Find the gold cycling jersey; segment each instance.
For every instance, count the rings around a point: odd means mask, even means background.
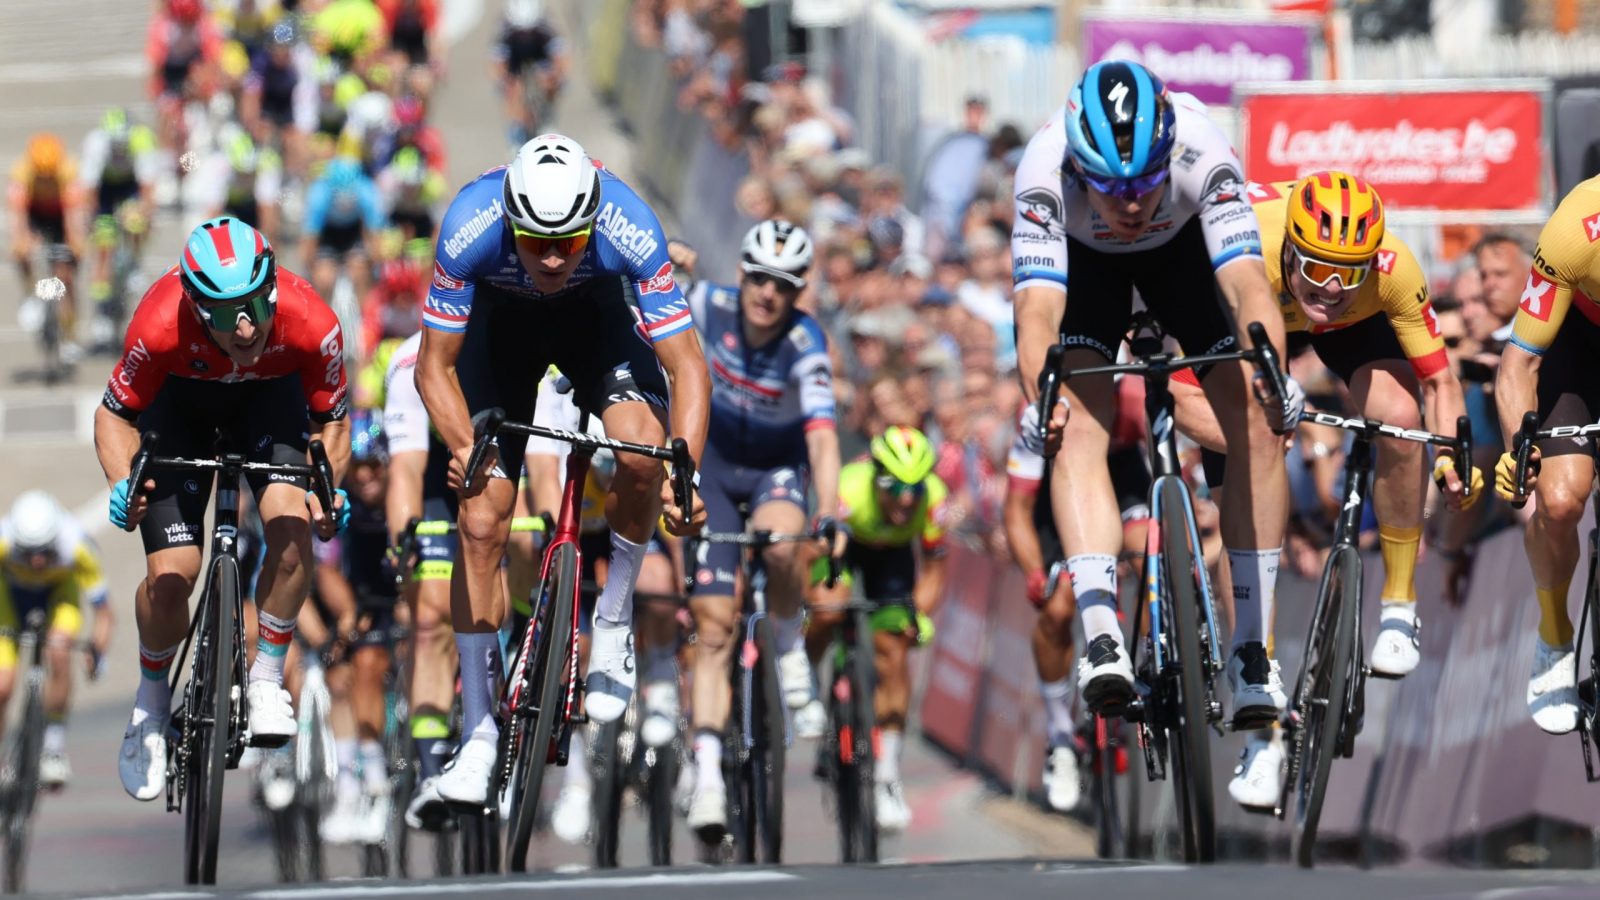
[[[1533,262],[1514,321],[1511,343],[1534,355],[1541,355],[1550,347],[1569,311],[1573,306],[1593,324],[1600,324],[1600,249],[1600,175],[1580,183],[1562,200],[1541,231]]]
[[[0,524],[0,572],[9,593],[41,593],[57,600],[87,601],[92,605],[103,603],[106,597],[106,584],[98,555],[89,540],[75,527],[66,528],[57,542],[54,565],[41,570],[33,569],[26,560],[15,554],[10,539],[10,524]]]
[[[948,488],[938,476],[930,473],[924,483],[924,492],[916,509],[905,525],[896,525],[888,523],[878,502],[875,484],[876,466],[869,458],[847,464],[841,469],[839,487],[841,520],[849,530],[851,541],[874,547],[908,546],[914,538],[920,537],[923,550],[930,552],[942,550],[944,542],[942,520]]]
[[[1426,278],[1414,254],[1395,234],[1386,233],[1374,261],[1374,272],[1357,290],[1357,297],[1336,321],[1320,325],[1310,322],[1299,302],[1289,293],[1286,275],[1282,269],[1284,243],[1287,239],[1286,204],[1293,180],[1266,184],[1250,183],[1248,192],[1260,225],[1264,259],[1271,288],[1277,295],[1287,331],[1317,334],[1343,328],[1380,314],[1386,316],[1417,376],[1423,379],[1446,368],[1448,364],[1440,330],[1428,296]]]

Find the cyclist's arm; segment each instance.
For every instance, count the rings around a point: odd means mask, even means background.
[[[141,436],[135,423],[118,415],[102,405],[95,410],[94,435],[96,452],[109,486],[113,487],[129,475],[133,456],[139,448]]]
[[[1067,296],[1065,291],[1051,287],[1034,286],[1021,288],[1015,295],[1015,313],[1018,372],[1024,396],[1030,404],[1038,402],[1038,377],[1043,369],[1047,352],[1059,339],[1060,324],[1065,313]]]
[[[1221,427],[1211,406],[1192,369],[1185,369],[1173,374],[1168,384],[1174,401],[1174,415],[1181,432],[1205,448],[1221,453],[1227,453],[1226,443]]]
[[[707,434],[710,402],[710,384],[708,371],[697,333],[692,327],[655,342],[653,346],[667,378],[671,394],[670,411],[671,435],[687,441],[691,458],[698,462],[702,457]]]
[[[353,627],[357,616],[356,600],[354,590],[336,560],[317,559],[314,574],[315,589],[323,604],[337,622],[338,636],[345,637]],[[317,553],[322,553],[321,548],[332,546],[331,544],[319,544]]]
[[[410,519],[422,516],[423,479],[428,456],[427,452],[408,451],[392,455],[388,468],[389,478],[385,502],[385,513],[391,545],[398,543],[400,536]]]
[[[472,421],[457,374],[456,363],[465,339],[465,333],[452,333],[425,326],[416,368],[416,386],[422,398],[430,420],[453,453],[473,446],[474,439]]]
[[[93,621],[90,641],[96,653],[103,657],[106,653],[110,646],[115,626],[115,614],[110,604],[105,602],[93,605]]]
[[[943,597],[946,578],[946,556],[944,552],[930,553],[925,550],[922,555],[920,572],[914,591],[914,605],[917,612],[932,617],[936,616]]]
[[[1250,323],[1259,322],[1263,325],[1281,360],[1285,360],[1286,336],[1282,315],[1273,296],[1261,257],[1257,255],[1240,257],[1226,264],[1215,273],[1218,284],[1237,325],[1241,349],[1248,349],[1251,345],[1247,330]]]
[[[818,518],[838,518],[838,485],[841,466],[838,433],[829,422],[826,426],[808,427],[805,436],[817,502],[816,514]]]
[[[1512,336],[1503,349],[1495,384],[1495,397],[1507,451],[1515,451],[1514,438],[1525,412],[1536,410],[1538,378],[1542,356],[1554,340],[1574,300],[1574,287],[1580,274],[1564,263],[1554,264],[1548,260],[1587,259],[1587,245],[1574,246],[1567,218],[1561,215],[1567,207],[1565,200],[1542,232],[1513,324]]]
[[[1004,534],[1015,561],[1025,575],[1043,571],[1044,563],[1041,545],[1033,521],[1033,512],[1037,497],[1037,491],[1043,487],[1040,481],[1012,476],[1008,479],[1002,510]]]

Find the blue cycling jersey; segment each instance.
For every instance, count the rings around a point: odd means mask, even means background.
[[[502,224],[504,166],[488,171],[460,190],[440,225],[433,283],[424,310],[424,325],[440,332],[463,333],[466,329],[476,288],[481,285],[526,298],[542,297],[520,260],[510,228]],[[637,300],[638,331],[654,344],[693,327],[687,302],[675,281],[662,226],[651,208],[627,185],[608,170],[601,168],[601,207],[585,254],[563,291],[594,278],[619,275],[628,281]]]
[[[373,231],[381,230],[385,225],[386,218],[377,185],[368,177],[363,175],[349,187],[336,190],[327,179],[315,181],[307,192],[303,229],[307,234],[317,235],[328,229],[351,228],[361,226]]]
[[[701,329],[713,389],[708,439],[722,460],[750,468],[770,468],[803,464],[808,460],[804,432],[817,427],[834,428],[835,408],[828,340],[821,326],[805,312],[793,311],[791,327],[781,336],[758,348],[745,344],[737,288],[700,281],[691,290],[690,303],[694,320]]]

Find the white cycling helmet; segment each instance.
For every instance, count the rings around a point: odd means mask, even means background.
[[[54,497],[41,490],[30,490],[22,494],[14,501],[9,514],[12,541],[15,548],[25,552],[42,550],[54,547],[64,527],[64,514]]]
[[[507,0],[505,7],[505,19],[508,25],[516,29],[529,29],[538,24],[542,17],[542,0]]]
[[[600,171],[577,142],[560,134],[546,134],[535,137],[523,145],[508,167],[504,178],[504,201],[507,216],[515,229],[539,236],[566,235],[590,225],[594,221],[600,201]]]
[[[741,271],[746,273],[759,272],[778,277],[801,289],[806,285],[805,275],[813,260],[813,247],[811,239],[804,229],[784,219],[769,219],[758,224],[748,231],[743,241],[741,251]]]

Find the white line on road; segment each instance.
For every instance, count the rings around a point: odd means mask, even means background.
[[[95,78],[128,78],[145,74],[149,67],[141,54],[125,54],[94,59],[69,58],[44,62],[22,62],[0,65],[0,82],[9,84],[46,82],[53,83],[69,80],[85,80]]]
[[[534,881],[474,882],[457,884],[439,883],[396,886],[356,885],[290,889],[269,889],[244,895],[261,900],[313,900],[317,898],[391,897],[420,895],[436,895],[493,892],[552,891],[648,887],[747,885],[798,881],[798,876],[784,872],[750,872],[688,873]],[[128,900],[145,900],[154,895],[128,895]]]

